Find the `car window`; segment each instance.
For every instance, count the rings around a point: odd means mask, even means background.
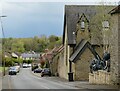
[[[15,67],[11,67],[10,70],[15,70]]]
[[[46,72],[50,70],[49,69],[45,69]]]

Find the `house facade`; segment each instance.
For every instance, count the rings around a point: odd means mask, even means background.
[[[118,74],[118,67],[114,65],[118,64],[118,51],[117,53],[118,45],[118,39],[114,40],[112,39],[116,39],[112,37],[118,36],[118,33],[119,27],[113,25],[119,25],[119,22],[113,23],[113,21],[118,21],[118,13],[112,14],[112,17],[110,14],[107,13],[115,7],[113,6],[108,6],[103,8],[101,5],[98,10],[95,6],[87,6],[71,5],[67,5],[65,6],[64,25],[63,39],[64,49],[64,61],[63,68],[65,69],[63,73],[64,75],[60,76],[63,78],[70,80],[70,75],[68,75],[69,73],[73,75],[73,79],[71,80],[89,80],[90,66],[90,64],[94,58],[100,59],[101,61],[103,60],[103,56],[106,52],[110,54],[110,72],[107,72],[107,70],[103,70],[106,72],[110,74],[110,81],[114,80],[114,82],[118,83],[118,75],[114,75],[117,74]],[[113,30],[116,30],[116,36],[113,32]],[[117,19],[116,20],[112,20],[111,16],[113,19]],[[104,14],[104,17],[100,17],[103,16]],[[104,12],[101,11],[104,10]],[[103,15],[100,14],[103,13]],[[110,42],[113,41],[115,42]],[[116,61],[114,60],[117,59]]]
[[[111,36],[110,41],[113,41],[111,42],[110,43],[111,47],[110,51],[111,49],[111,83],[120,85],[120,39],[119,41],[120,37],[119,34],[120,36],[120,5],[118,5],[118,6],[111,10],[109,13],[111,15],[113,23],[114,24],[111,30],[112,32],[112,38]]]
[[[64,56],[63,52],[64,46],[62,45],[59,47],[55,49],[57,50],[55,50],[53,55],[52,58],[51,63],[50,61],[50,66],[51,72],[53,76],[57,76],[62,77],[63,74],[64,76],[63,71],[65,70],[63,66],[64,64],[64,59],[63,61]]]
[[[40,53],[22,53],[21,55],[23,60],[33,60],[37,62],[39,62],[41,55]]]
[[[88,6],[70,5],[66,5],[65,8],[64,22],[63,41],[63,47],[55,48],[54,48],[52,52],[52,56],[50,60],[50,65],[52,73],[52,74],[69,80],[70,81],[76,80],[79,81],[88,81],[93,84],[119,84],[120,80],[120,73],[119,68],[120,70],[119,64],[120,66],[119,55],[119,44],[120,44],[118,40],[119,38],[119,34],[120,26],[119,28],[120,20],[120,11],[119,5],[117,8],[113,9],[116,6],[110,6],[104,7],[100,6],[99,8],[96,8],[96,6]],[[99,59],[100,62],[104,62],[102,61],[105,60],[105,69],[99,70],[92,73],[91,72],[90,66],[91,62],[95,59]],[[104,57],[105,57],[106,52],[110,57],[111,58],[106,61]],[[105,15],[104,16],[104,17],[101,16]]]

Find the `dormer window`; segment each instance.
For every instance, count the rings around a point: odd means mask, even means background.
[[[109,28],[109,22],[106,20],[102,22],[102,27],[105,28]]]
[[[81,21],[81,29],[84,30],[85,28],[85,22],[83,21]]]

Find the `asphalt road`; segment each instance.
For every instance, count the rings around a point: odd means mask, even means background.
[[[50,79],[49,78],[51,77],[40,77],[34,76],[31,72],[29,68],[21,68],[20,74],[19,72],[17,75],[8,76],[7,75],[5,79],[3,79],[3,85],[4,83],[3,89],[78,89],[78,88],[70,86],[71,85],[64,84],[64,82],[59,82],[53,81]]]

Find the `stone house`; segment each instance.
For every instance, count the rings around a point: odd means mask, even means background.
[[[63,68],[65,69],[63,73],[61,74],[65,74],[60,77],[70,80],[70,75],[67,74],[69,73],[73,74],[73,80],[89,80],[89,76],[90,68],[89,70],[90,63],[93,58],[98,58],[96,57],[102,58],[102,56],[105,51],[109,51],[109,44],[104,41],[108,41],[106,37],[104,39],[103,34],[104,34],[103,30],[102,23],[106,18],[102,19],[99,19],[103,21],[98,21],[101,23],[95,22],[95,21],[100,18],[96,18],[98,13],[99,15],[101,12],[96,9],[96,6],[74,5],[66,5],[65,7],[64,24],[63,38],[64,52],[64,61]],[[105,11],[104,14],[107,15],[109,10],[110,11],[113,7],[114,6],[108,6]],[[109,25],[107,21],[106,20],[104,26],[108,26],[108,27],[105,27],[106,31],[109,30],[109,26],[107,25]],[[96,31],[98,32],[95,32]],[[104,44],[105,43],[107,44]]]
[[[41,53],[23,53],[21,54],[22,58],[21,56],[22,60],[33,60],[35,64],[36,63],[40,63],[39,62],[41,55]]]
[[[119,58],[120,54],[120,50],[119,46],[120,47],[119,37],[120,31],[119,33],[120,29],[120,5],[116,7],[109,12],[109,13],[111,16],[112,24],[111,22],[112,28],[109,30],[111,31],[111,35],[109,35],[109,38],[107,43],[109,44],[110,60],[110,71],[109,73],[105,71],[99,71],[89,75],[89,80],[90,78],[89,82],[93,84],[93,83],[96,84],[111,84],[118,85],[118,89],[119,89],[120,81],[120,62]],[[104,29],[104,31],[108,31],[106,30]]]
[[[44,67],[50,68],[52,71],[53,67],[51,65],[53,58],[54,54],[55,55],[57,48],[58,47],[54,47],[52,50],[46,49],[45,48],[45,53],[42,53],[41,58],[40,56],[40,61],[44,61],[45,63]],[[55,67],[54,66],[54,68],[55,68]]]
[[[61,77],[62,73],[64,69],[63,68],[63,64],[62,66],[63,62],[63,55],[64,57],[63,52],[64,47],[62,44],[61,46],[53,48],[53,49],[50,53],[52,54],[50,59],[49,60],[51,72],[53,76],[57,76]],[[60,74],[60,75],[59,76],[59,74]]]
[[[110,42],[111,48],[110,47],[111,55],[111,73],[110,80],[111,78],[111,83],[120,85],[120,39],[119,41],[120,37],[119,34],[120,36],[120,5],[118,5],[118,6],[111,10],[109,13],[111,15],[113,24],[114,24],[111,30],[112,34],[112,38],[111,36],[110,41],[111,41],[113,42]]]

